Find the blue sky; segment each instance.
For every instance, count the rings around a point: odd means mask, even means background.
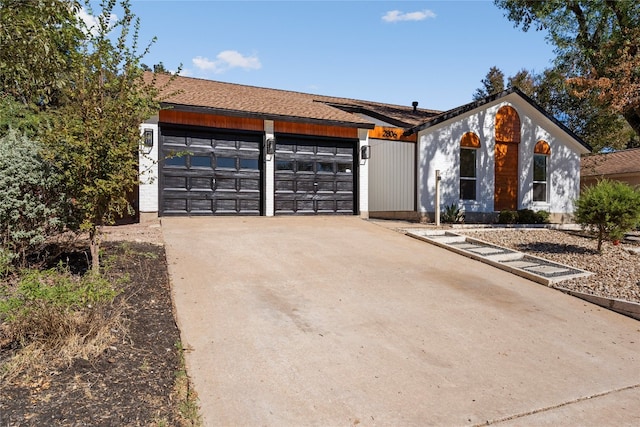
[[[508,76],[523,68],[540,71],[549,66],[554,51],[544,38],[544,33],[517,29],[491,1],[330,1],[274,1],[212,0],[190,1],[132,0],[133,11],[141,20],[141,41],[149,41],[154,35],[158,39],[143,62],[149,65],[162,61],[167,68],[174,70],[182,63],[183,75],[249,85],[406,105],[419,100],[420,107],[445,110],[467,103],[491,66],[498,66]]]

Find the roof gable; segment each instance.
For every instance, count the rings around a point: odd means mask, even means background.
[[[483,107],[508,96],[512,94],[516,95],[559,128],[571,138],[584,148],[590,152],[592,150],[590,146],[579,137],[572,131],[545,110],[538,104],[529,97],[516,88],[511,88],[500,93],[489,96],[442,113],[433,117],[421,124],[408,129],[404,135],[409,135],[447,121],[452,120],[461,115]]]

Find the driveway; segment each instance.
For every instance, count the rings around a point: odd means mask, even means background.
[[[186,360],[207,426],[338,426],[361,425],[400,426],[497,424],[502,425],[640,425],[640,323],[545,287],[355,217],[239,217],[233,218],[162,218],[162,224],[179,325],[187,351]]]

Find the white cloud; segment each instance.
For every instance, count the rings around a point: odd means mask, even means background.
[[[213,72],[217,74],[222,73],[232,68],[241,68],[247,70],[255,70],[260,69],[262,65],[258,57],[254,55],[249,56],[245,56],[238,52],[233,50],[228,50],[220,52],[217,56],[215,60],[210,60],[206,57],[198,56],[192,59],[193,65],[200,70]]]
[[[403,21],[420,21],[431,18],[435,18],[436,14],[430,10],[424,9],[426,10],[405,13],[401,11],[397,10],[388,11],[382,18],[383,21],[393,23]]]
[[[80,19],[85,25],[87,34],[92,34],[96,35],[98,33],[99,23],[99,17],[92,15],[85,10],[85,8],[80,8],[78,15]],[[113,14],[110,14],[108,24],[111,28],[118,20],[117,15]]]

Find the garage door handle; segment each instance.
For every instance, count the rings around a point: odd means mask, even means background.
[[[318,183],[314,183],[314,186],[318,186]]]

